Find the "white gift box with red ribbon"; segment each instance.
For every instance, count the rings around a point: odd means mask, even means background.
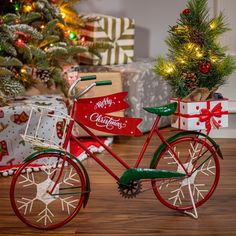
[[[178,104],[176,111],[172,116],[171,125],[173,127],[185,130],[205,130],[209,133],[212,128],[228,127],[228,99],[215,100],[197,101],[192,102],[183,101],[173,98],[170,102],[177,102]]]

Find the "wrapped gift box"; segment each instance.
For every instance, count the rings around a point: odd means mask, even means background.
[[[155,64],[155,60],[150,58],[138,58],[134,62],[127,64],[122,65],[102,66],[80,66],[80,71],[91,71],[98,71],[102,72],[107,71],[119,72],[121,75],[123,91],[128,91],[128,95],[127,99],[130,106],[125,112],[125,117],[142,118],[143,120],[139,127],[142,132],[149,132],[156,117],[156,116],[143,110],[143,107],[156,106],[164,105],[169,102],[170,96],[170,89],[166,82],[158,77],[154,72],[153,68]],[[170,124],[170,117],[162,117],[158,127],[164,127]],[[109,93],[114,93],[115,86],[113,85],[106,88]]]
[[[134,20],[129,18],[118,18],[110,16],[98,15],[89,15],[85,17],[94,17],[99,20],[97,20],[86,24],[85,28],[82,30],[81,35],[82,39],[84,37],[87,42],[100,42],[107,43],[112,46],[107,49],[97,49],[101,56],[101,58],[95,55],[86,52],[81,54],[79,59],[80,63],[84,64],[97,65],[105,65],[120,64],[129,63],[133,61],[134,51],[134,26],[135,28]]]
[[[212,100],[193,102],[180,101],[176,99],[171,99],[171,103],[175,101],[178,103],[177,109],[172,118],[171,123],[172,127],[178,128],[186,130],[205,130],[209,131],[212,129],[210,128],[228,127],[228,99],[216,100]]]
[[[24,142],[21,135],[24,134],[27,123],[29,119],[31,110],[32,104],[39,106],[47,107],[51,109],[67,113],[67,108],[62,96],[55,95],[49,96],[45,96],[41,95],[39,96],[24,97],[20,97],[7,106],[1,107],[0,110],[0,174],[6,170],[11,169],[17,168],[23,161],[28,155],[35,151],[34,147],[28,142]],[[53,134],[52,126],[53,121],[48,115],[43,121],[42,126],[40,129],[45,136]],[[35,117],[35,119],[32,124],[32,128],[29,132],[33,133],[37,124],[39,118]],[[55,135],[53,141],[57,142],[61,142],[60,136]]]

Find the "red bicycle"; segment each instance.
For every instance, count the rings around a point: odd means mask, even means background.
[[[25,224],[40,229],[54,229],[67,223],[87,204],[91,190],[89,176],[82,162],[67,151],[69,141],[73,140],[92,158],[113,177],[118,186],[119,191],[123,197],[132,198],[143,192],[142,187],[142,182],[150,181],[152,189],[158,200],[169,208],[189,214],[196,218],[198,217],[196,208],[200,206],[210,198],[217,186],[220,174],[219,157],[222,158],[222,154],[218,145],[209,137],[201,132],[189,131],[182,131],[169,138],[165,139],[157,127],[162,116],[168,116],[174,113],[177,106],[176,102],[157,107],[148,107],[143,109],[157,115],[156,119],[150,132],[133,167],[129,165],[98,138],[93,133],[88,127],[96,128],[100,130],[121,134],[137,136],[141,134],[137,127],[141,120],[130,118],[115,118],[106,114],[115,110],[126,108],[128,104],[124,103],[125,92],[97,98],[80,98],[95,86],[112,84],[110,81],[100,81],[93,83],[81,92],[76,90],[77,83],[84,80],[95,79],[94,75],[80,78],[72,84],[69,90],[70,95],[74,100],[69,116],[65,114],[58,114],[54,111],[47,110],[43,107],[33,107],[30,116],[32,120],[35,113],[40,112],[40,120],[34,129],[35,135],[27,133],[31,123],[27,125],[26,131],[23,136],[25,140],[43,148],[29,156],[15,174],[13,178],[10,190],[11,203],[15,213]],[[73,128],[75,123],[81,127],[124,167],[124,173],[120,176],[116,175],[106,164],[87,148],[83,144],[80,139],[73,134]],[[39,137],[41,123],[44,115],[53,118],[58,125],[58,120],[64,124],[60,126],[63,140],[60,145],[52,143],[53,138],[48,139]],[[139,168],[145,152],[155,132],[163,143],[157,149],[150,164],[147,168]]]

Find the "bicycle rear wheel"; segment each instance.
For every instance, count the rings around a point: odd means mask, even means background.
[[[31,160],[23,164],[14,175],[11,185],[10,194],[11,203],[14,211],[21,221],[30,226],[40,229],[53,229],[62,226],[71,220],[79,211],[85,198],[86,188],[86,184],[83,173],[76,163],[73,160],[58,153],[41,153]],[[55,184],[55,190],[50,194],[50,192]]]
[[[184,211],[187,210],[192,210],[194,206],[192,200],[194,200],[195,207],[198,207],[207,201],[211,196],[215,190],[219,181],[220,171],[219,161],[217,156],[211,146],[202,139],[195,137],[184,137],[177,139],[170,143],[171,148],[173,149],[183,166],[179,163],[169,147],[167,147],[162,151],[155,164],[154,168],[162,169],[170,171],[175,171],[185,173],[183,167],[187,170],[189,177],[166,179],[158,179],[152,180],[152,184],[153,190],[157,198],[166,206],[172,209]],[[193,198],[191,200],[191,194]]]

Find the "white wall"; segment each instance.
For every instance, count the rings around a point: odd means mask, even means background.
[[[223,35],[221,40],[222,44],[223,45],[227,45],[230,54],[236,56],[236,1],[234,0],[214,0],[214,5],[215,3],[217,14],[221,11],[223,12],[225,16],[230,28],[231,28],[231,31],[227,32]],[[226,96],[232,101],[230,109],[235,112],[236,110],[236,72],[230,76],[226,82],[225,86],[220,87],[219,91],[223,93]]]
[[[229,25],[231,29],[231,31],[227,32],[222,36],[222,40],[221,41],[223,45],[227,45],[231,54],[236,55],[236,1],[234,0],[215,0],[215,3],[217,12],[222,11],[224,14]]]

